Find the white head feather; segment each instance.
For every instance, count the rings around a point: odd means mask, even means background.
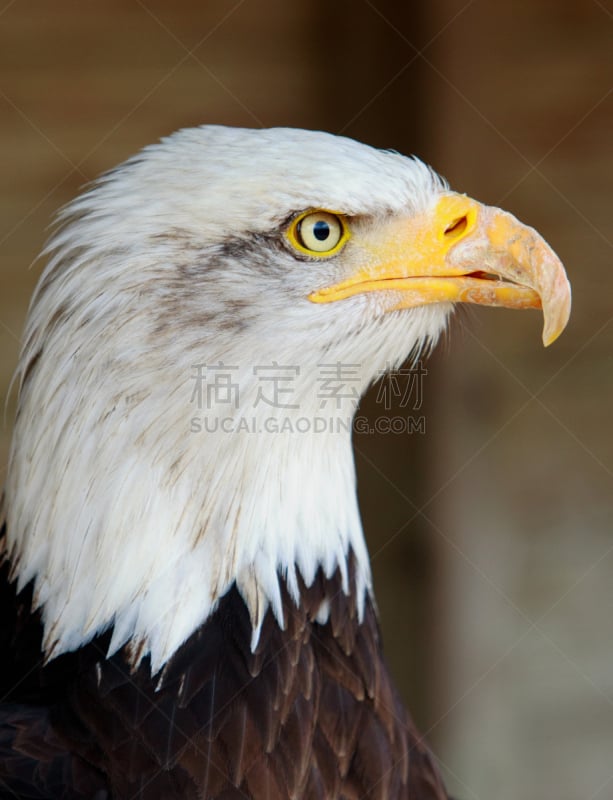
[[[112,652],[129,640],[150,656],[156,672],[209,614],[235,580],[250,610],[255,634],[269,606],[281,622],[279,573],[298,601],[297,569],[308,586],[320,565],[328,575],[345,566],[350,549],[356,555],[359,604],[370,587],[370,571],[357,507],[350,424],[358,398],[347,396],[321,407],[321,364],[350,365],[357,397],[384,368],[437,339],[451,307],[437,304],[390,314],[380,291],[321,306],[308,301],[308,293],[339,278],[347,268],[345,253],[325,261],[298,257],[286,244],[282,231],[293,214],[315,207],[338,211],[374,226],[394,214],[420,213],[432,206],[445,186],[423,163],[328,134],[287,129],[255,130],[202,127],[171,135],[106,175],[60,214],[60,226],[45,252],[50,258],[31,304],[19,368],[19,404],[5,496],[8,550],[22,586],[34,579],[36,603],[42,607],[48,656],[74,649],[113,624]],[[230,404],[209,391],[205,409],[194,403],[198,371],[221,364],[233,385]],[[263,385],[255,367],[293,367],[282,404],[298,408],[274,408],[257,396]],[[324,416],[326,432],[303,431],[309,420]]]

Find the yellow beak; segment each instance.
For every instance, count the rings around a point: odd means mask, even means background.
[[[359,266],[352,276],[334,285],[314,291],[308,298],[314,303],[326,303],[344,299],[357,294],[383,290],[394,293],[394,301],[387,309],[394,310],[441,302],[460,302],[512,308],[542,308],[544,316],[543,341],[545,346],[551,344],[565,328],[570,314],[571,289],[559,258],[537,232],[498,208],[485,206],[463,195],[448,193],[440,197],[433,211],[407,219],[396,218],[380,227],[376,233],[360,244]]]

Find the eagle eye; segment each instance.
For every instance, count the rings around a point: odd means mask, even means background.
[[[317,256],[327,256],[338,252],[347,239],[349,234],[345,222],[341,216],[327,211],[310,211],[300,216],[294,220],[288,232],[288,237],[293,246],[303,252]]]

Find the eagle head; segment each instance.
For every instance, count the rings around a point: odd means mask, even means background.
[[[298,603],[300,580],[308,586],[319,569],[346,574],[349,552],[354,556],[358,606],[370,589],[370,572],[356,500],[350,424],[361,393],[384,371],[434,345],[457,302],[544,309],[544,344],[552,342],[565,326],[570,308],[570,289],[558,258],[538,234],[510,215],[450,191],[445,182],[420,161],[325,133],[287,129],[247,130],[208,126],[177,132],[104,175],[64,209],[45,253],[48,259],[30,308],[18,372],[19,402],[5,495],[8,551],[21,587],[33,579],[36,604],[42,609],[47,657],[71,650],[112,625],[111,652],[130,641],[158,670],[210,613],[230,586],[237,585],[249,609],[255,644],[263,617],[270,607],[282,625],[280,575]]]

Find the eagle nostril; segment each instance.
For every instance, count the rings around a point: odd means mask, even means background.
[[[467,217],[468,216],[464,215],[458,218],[457,218],[445,229],[444,234],[446,236],[452,236],[455,238],[462,234],[465,230],[468,223]]]

